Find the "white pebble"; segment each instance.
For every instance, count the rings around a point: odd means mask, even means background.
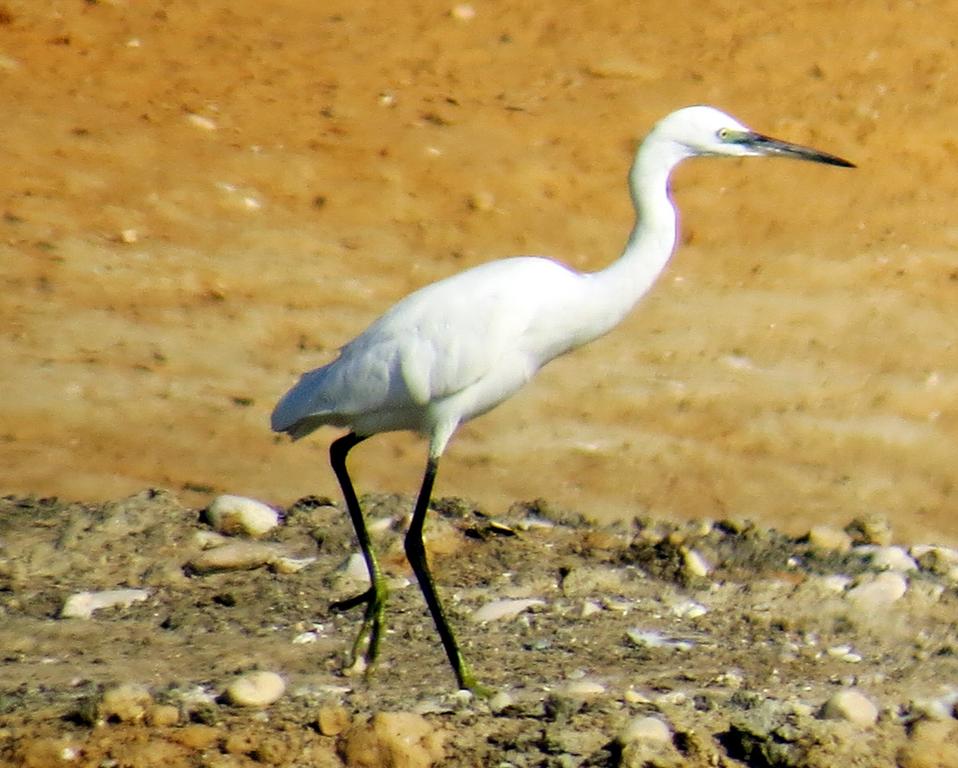
[[[864,545],[854,548],[855,552],[870,555],[869,562],[871,566],[879,570],[888,570],[902,572],[917,570],[918,566],[914,559],[906,553],[904,549],[898,546],[882,546]]]
[[[694,640],[675,637],[669,637],[657,631],[651,630],[643,630],[639,628],[634,628],[627,631],[627,637],[637,646],[649,648],[662,648],[686,651],[691,649],[695,646]]]
[[[146,600],[150,594],[147,590],[135,589],[119,589],[96,592],[81,592],[70,596],[65,602],[60,614],[60,618],[73,618],[88,619],[99,609],[118,606],[127,607],[134,603]]]
[[[524,531],[539,530],[548,530],[554,528],[556,524],[551,521],[540,518],[530,516],[520,521],[517,525],[519,529]]]
[[[580,618],[586,618],[602,612],[603,608],[597,603],[591,600],[587,600],[583,602],[580,612]]]
[[[375,535],[389,531],[394,526],[394,517],[389,516],[379,518],[375,518],[369,521],[367,525],[367,529],[370,534]]]
[[[672,605],[671,608],[673,614],[680,618],[694,619],[706,615],[709,609],[700,603],[690,600],[684,600]]]
[[[531,607],[545,604],[544,600],[530,598],[528,599],[503,599],[490,602],[474,611],[471,618],[478,623],[514,618]]]
[[[912,699],[909,703],[909,709],[915,714],[927,719],[939,721],[948,721],[952,718],[958,698],[958,690],[952,689],[937,697]]]
[[[254,537],[261,537],[279,524],[279,516],[276,510],[259,501],[241,496],[225,494],[217,497],[208,508],[206,516],[212,527],[218,532],[229,535],[242,534]]]
[[[915,545],[910,548],[910,553],[913,558],[918,559],[927,554],[932,553],[945,562],[958,565],[958,549],[934,545]]]
[[[707,577],[712,569],[710,565],[700,553],[693,549],[683,551],[683,558],[686,571],[693,576],[701,578]]]
[[[845,596],[847,600],[853,603],[862,610],[871,610],[892,604],[905,595],[908,586],[907,581],[900,573],[892,571],[886,571],[876,575],[873,579],[862,582],[848,590]]]
[[[261,708],[268,706],[276,701],[283,695],[286,685],[282,677],[274,672],[264,671],[255,671],[243,674],[230,683],[225,692],[228,700],[236,706]]]
[[[498,691],[489,699],[488,703],[490,710],[494,713],[499,713],[514,703],[514,699],[512,695],[504,691]]]
[[[817,581],[826,591],[838,594],[843,593],[852,581],[851,577],[841,574],[831,574],[819,577],[814,577]]]
[[[625,702],[631,704],[650,704],[651,700],[647,695],[630,687],[630,688],[625,691],[624,698]]]
[[[862,727],[874,725],[878,717],[878,708],[864,694],[852,689],[836,692],[823,706],[821,712],[821,717],[825,719],[835,719],[848,721]]]
[[[587,698],[603,694],[606,692],[605,686],[595,681],[585,679],[569,681],[559,688],[559,692],[566,696],[574,698]]]
[[[278,547],[263,543],[244,541],[237,541],[205,551],[190,560],[188,565],[192,571],[202,574],[218,571],[243,570],[249,570],[273,563],[278,558],[284,555]]]
[[[367,585],[371,583],[368,569],[364,557],[358,552],[350,555],[344,563],[339,567],[338,572],[348,579],[360,583]]]
[[[841,658],[853,651],[852,646],[845,644],[841,645],[829,647],[826,652],[830,656],[834,658]]]
[[[192,125],[203,130],[214,131],[218,128],[216,122],[209,118],[194,113],[190,113],[185,117]]]
[[[809,542],[814,548],[827,551],[846,552],[850,549],[852,541],[850,536],[844,531],[827,525],[819,525],[811,528],[807,536]]]
[[[451,15],[455,18],[461,21],[470,21],[475,17],[476,13],[474,6],[469,3],[459,3],[451,8]]]
[[[665,744],[671,741],[671,731],[668,725],[659,718],[651,716],[635,717],[625,726],[619,736],[620,743],[625,744],[640,742]]]
[[[313,557],[295,558],[282,556],[284,557],[277,557],[271,564],[272,568],[276,573],[283,574],[294,574],[300,572],[315,562],[317,558]]]
[[[733,690],[737,690],[741,688],[745,680],[744,675],[739,669],[731,669],[719,674],[714,681],[717,685]]]

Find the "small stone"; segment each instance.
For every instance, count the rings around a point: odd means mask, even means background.
[[[631,687],[625,691],[623,699],[627,703],[635,705],[639,704],[644,705],[651,703],[651,698],[641,691],[638,691]]]
[[[891,571],[876,574],[872,580],[864,580],[848,590],[845,596],[847,600],[863,611],[869,611],[889,605],[903,597],[908,587],[907,579],[899,573]]]
[[[146,719],[148,724],[154,727],[167,727],[175,725],[179,722],[179,711],[177,707],[167,704],[155,704],[146,710]]]
[[[475,7],[470,3],[459,3],[454,5],[450,12],[451,16],[461,21],[470,21],[475,17],[476,13]]]
[[[579,680],[571,680],[561,686],[558,692],[564,696],[572,698],[589,698],[601,695],[606,692],[606,687],[600,683],[590,680],[583,679]]]
[[[281,676],[273,672],[265,671],[253,671],[240,676],[230,683],[225,692],[227,700],[233,705],[243,707],[263,708],[269,706],[280,698],[285,690],[285,682]]]
[[[601,604],[605,609],[626,614],[635,607],[635,601],[608,597],[603,597],[601,600]]]
[[[619,740],[622,745],[640,741],[658,743],[667,743],[671,741],[671,731],[668,725],[659,718],[651,716],[635,717],[628,722],[619,735]]]
[[[252,733],[244,730],[239,732],[233,731],[228,734],[223,744],[223,748],[225,752],[231,755],[241,755],[250,754],[257,750],[257,740]],[[257,753],[258,758],[262,757]]]
[[[611,55],[601,59],[587,62],[585,71],[590,75],[597,78],[610,79],[638,80],[652,82],[660,80],[664,76],[661,68],[650,64],[645,60],[640,60],[633,57]]]
[[[700,578],[704,578],[708,576],[712,569],[710,565],[700,553],[694,550],[683,550],[682,554],[685,569],[688,574],[694,577]]]
[[[474,611],[471,616],[473,621],[480,623],[514,618],[531,607],[546,604],[542,599],[529,598],[527,599],[503,599],[490,602]]]
[[[561,754],[565,752],[565,757],[575,756],[579,757],[593,754],[602,748],[609,740],[608,736],[604,731],[594,728],[577,729],[564,722],[556,722],[547,727],[545,731],[545,744],[548,751]],[[558,765],[577,765],[581,764],[581,759],[574,758],[563,762],[557,762]]]
[[[945,576],[950,582],[958,581],[958,551],[952,548],[929,545],[916,545],[910,548],[910,554],[918,563],[922,569],[940,576]]]
[[[350,726],[351,718],[347,710],[341,706],[324,706],[320,708],[317,719],[319,731],[323,736],[336,736],[343,732]]]
[[[118,236],[119,243],[127,244],[134,244],[139,241],[139,236],[137,230],[133,228],[126,228],[121,230]]]
[[[953,564],[958,564],[958,549],[935,545],[913,545],[910,549],[910,554],[916,559],[921,559],[929,553],[933,553],[946,562]]]
[[[737,690],[741,689],[745,681],[745,677],[742,671],[737,669],[730,669],[717,675],[714,681],[717,685],[733,690]]]
[[[853,652],[852,646],[845,644],[830,647],[825,651],[828,655],[834,658],[842,658]]]
[[[636,627],[626,631],[627,638],[637,646],[652,649],[667,649],[683,651],[691,650],[695,645],[695,641],[689,638],[683,638],[665,635],[655,630],[646,630]]]
[[[917,570],[919,566],[914,559],[907,554],[903,548],[896,546],[884,546],[863,545],[855,547],[854,552],[869,556],[869,564],[877,570],[888,570],[902,572]]]
[[[367,524],[367,531],[373,536],[385,533],[393,528],[396,522],[395,518],[391,516],[384,516],[369,520]]]
[[[939,697],[934,697],[914,699],[909,702],[908,709],[912,715],[923,719],[945,721],[951,720],[955,711],[955,706],[958,701],[958,691],[952,690]]]
[[[580,612],[580,618],[587,618],[603,611],[602,606],[595,602],[590,600],[587,600],[583,602]]]
[[[206,551],[191,559],[187,565],[188,569],[195,573],[204,574],[219,571],[242,570],[250,570],[270,564],[283,555],[279,548],[269,544],[247,541],[235,541]]]
[[[6,764],[15,765],[19,768],[46,768],[74,763],[86,750],[81,747],[82,742],[77,737],[71,738],[65,736],[29,737],[25,736],[19,739],[20,745],[15,750],[17,760]],[[5,741],[10,742],[9,736],[5,733]]]
[[[368,569],[364,558],[361,553],[356,552],[351,554],[343,564],[337,569],[340,574],[348,580],[368,586],[371,583]]]
[[[952,722],[942,721],[924,721],[915,724],[909,736],[909,743],[899,750],[895,757],[899,768],[958,768],[958,728]]]
[[[295,558],[282,556],[276,558],[271,564],[272,570],[276,573],[287,575],[301,572],[306,568],[316,562],[317,558],[313,557]]]
[[[850,550],[852,542],[851,537],[845,532],[831,526],[825,525],[813,526],[807,535],[807,539],[809,543],[813,548],[824,551],[832,551],[842,553]]]
[[[822,586],[825,592],[836,594],[842,594],[848,587],[852,581],[851,577],[841,574],[830,574],[818,577],[812,577],[808,580]]]
[[[267,533],[279,524],[279,515],[277,511],[265,504],[256,500],[240,496],[226,494],[216,497],[206,511],[206,518],[215,531],[228,535],[241,534],[257,538]]]
[[[367,722],[354,725],[343,736],[340,749],[348,768],[380,768],[387,765],[396,768],[428,768],[445,756],[443,734],[435,729],[423,716],[409,712],[378,712]]]
[[[708,608],[698,602],[691,600],[681,600],[671,605],[672,614],[680,618],[696,619],[708,614]]]
[[[174,741],[188,748],[199,751],[208,749],[218,743],[223,735],[219,728],[197,723],[193,723],[173,730],[169,733],[169,738]]]
[[[623,594],[627,588],[627,575],[623,568],[599,567],[584,567],[573,567],[562,580],[561,587],[563,595],[570,598],[581,597],[590,597],[598,595],[610,595]]]
[[[203,130],[210,131],[214,131],[217,129],[217,125],[215,121],[209,118],[193,113],[188,113],[185,118],[194,126]]]
[[[844,529],[856,544],[869,544],[881,546],[887,546],[891,544],[892,538],[892,528],[887,518],[877,512],[853,519]]]
[[[514,703],[514,697],[506,691],[497,691],[488,701],[489,709],[494,713],[499,713],[506,709]]]
[[[99,718],[108,722],[139,723],[145,719],[148,711],[153,704],[153,699],[148,689],[144,686],[136,684],[123,684],[105,691],[98,707]]]
[[[851,689],[846,689],[836,693],[827,700],[821,710],[821,718],[827,719],[845,720],[861,727],[868,727],[874,725],[878,717],[878,708],[868,698],[858,691]]]
[[[118,589],[95,592],[81,592],[70,596],[65,602],[60,614],[60,618],[69,618],[90,619],[95,611],[105,608],[114,607],[128,607],[134,603],[144,601],[149,597],[149,591],[138,589]]]

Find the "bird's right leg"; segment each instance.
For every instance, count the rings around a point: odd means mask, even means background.
[[[362,625],[352,648],[352,661],[349,672],[364,673],[375,661],[378,655],[383,629],[387,590],[386,583],[374,552],[358,500],[346,467],[346,459],[350,450],[365,439],[352,432],[332,442],[330,449],[330,460],[332,468],[340,484],[344,498],[370,578],[370,588],[364,593],[333,604],[331,608],[335,611],[346,610],[363,603],[367,603]]]

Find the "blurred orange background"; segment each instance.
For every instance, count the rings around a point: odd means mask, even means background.
[[[760,131],[846,156],[860,166],[854,171],[779,161],[697,160],[680,168],[673,187],[682,215],[682,245],[653,292],[614,334],[546,368],[523,394],[459,431],[442,465],[436,493],[473,498],[492,514],[516,500],[540,497],[604,520],[654,516],[750,518],[798,532],[819,521],[840,525],[865,512],[886,513],[903,539],[958,541],[954,491],[958,388],[955,360],[958,228],[955,224],[958,82],[949,3],[649,2],[380,2],[53,0],[0,2],[0,155],[2,159],[0,236],[0,491],[99,500],[163,485],[196,505],[225,490],[284,505],[309,492],[339,498],[325,455],[332,430],[293,446],[267,429],[271,406],[303,370],[318,366],[400,296],[425,283],[486,260],[522,253],[553,255],[581,270],[599,269],[617,256],[633,222],[625,179],[637,140],[665,113],[694,102],[717,105]],[[352,464],[360,491],[412,493],[418,488],[426,447],[414,436],[393,434],[357,448]]]

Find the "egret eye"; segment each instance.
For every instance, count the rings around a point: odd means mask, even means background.
[[[730,129],[722,127],[717,132],[717,137],[722,141],[728,141],[731,137],[732,133]]]

